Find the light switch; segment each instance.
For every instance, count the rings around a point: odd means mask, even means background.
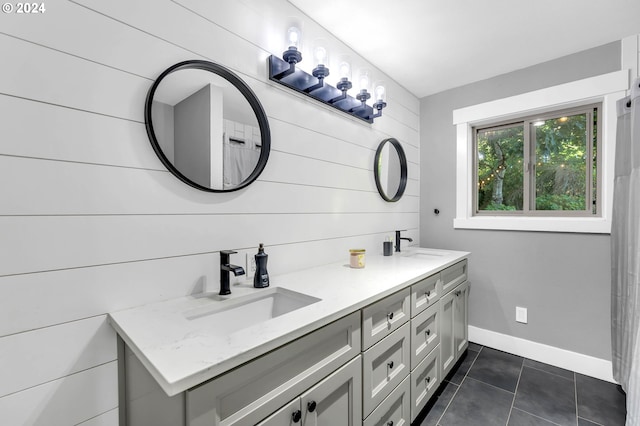
[[[522,323],[526,324],[527,322],[527,308],[521,307],[516,307],[516,321]]]

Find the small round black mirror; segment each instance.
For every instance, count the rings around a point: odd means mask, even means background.
[[[407,162],[405,153],[400,143],[394,138],[389,138],[382,141],[379,145],[375,154],[374,167],[374,172],[375,180],[378,191],[383,199],[388,202],[397,202],[402,196],[406,188],[407,180]]]
[[[153,84],[148,93],[145,105],[145,122],[147,133],[154,150],[166,168],[186,184],[201,190],[211,192],[224,192],[235,191],[247,186],[257,179],[266,166],[270,150],[270,131],[266,114],[257,97],[247,84],[234,73],[222,66],[208,61],[191,60],[178,63],[165,70]]]

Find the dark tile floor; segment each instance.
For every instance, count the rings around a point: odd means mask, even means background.
[[[513,426],[547,426],[552,425],[591,426],[595,425],[610,426],[625,425],[625,397],[617,389],[616,385],[566,370],[496,350],[471,343],[466,355],[449,375],[430,404],[430,410],[414,421],[413,426],[452,426],[459,425],[484,426],[506,425]]]

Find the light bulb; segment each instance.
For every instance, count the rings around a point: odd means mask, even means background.
[[[382,85],[377,85],[374,91],[375,95],[375,100],[379,102],[384,102],[386,99],[386,90],[384,86]]]
[[[316,61],[318,65],[325,65],[326,63],[327,56],[327,52],[325,48],[321,46],[317,46],[315,49],[314,54]]]
[[[368,73],[364,71],[360,73],[359,82],[359,87],[360,91],[367,91],[369,90],[370,80]]]
[[[351,78],[351,68],[349,63],[345,61],[344,61],[340,63],[339,70],[339,77],[348,80],[352,79]]]
[[[289,47],[293,47],[297,49],[298,49],[300,45],[301,35],[300,29],[294,26],[293,26],[288,29],[287,34],[287,38],[289,45]]]

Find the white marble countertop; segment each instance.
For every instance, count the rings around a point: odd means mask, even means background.
[[[253,289],[251,281],[232,286],[232,294],[223,301],[214,293],[183,297],[111,313],[108,319],[117,332],[168,395],[172,396],[217,376],[239,365],[304,335],[439,271],[467,257],[468,252],[415,248],[409,247],[405,252],[388,257],[367,254],[365,269],[353,269],[344,263],[335,263],[277,276],[270,276],[271,287],[281,287],[322,299],[320,301],[264,322],[260,322],[226,335],[198,321],[189,321],[187,313],[209,305],[225,303],[226,299],[234,299],[264,289]],[[418,250],[432,251],[440,255],[409,256]]]

